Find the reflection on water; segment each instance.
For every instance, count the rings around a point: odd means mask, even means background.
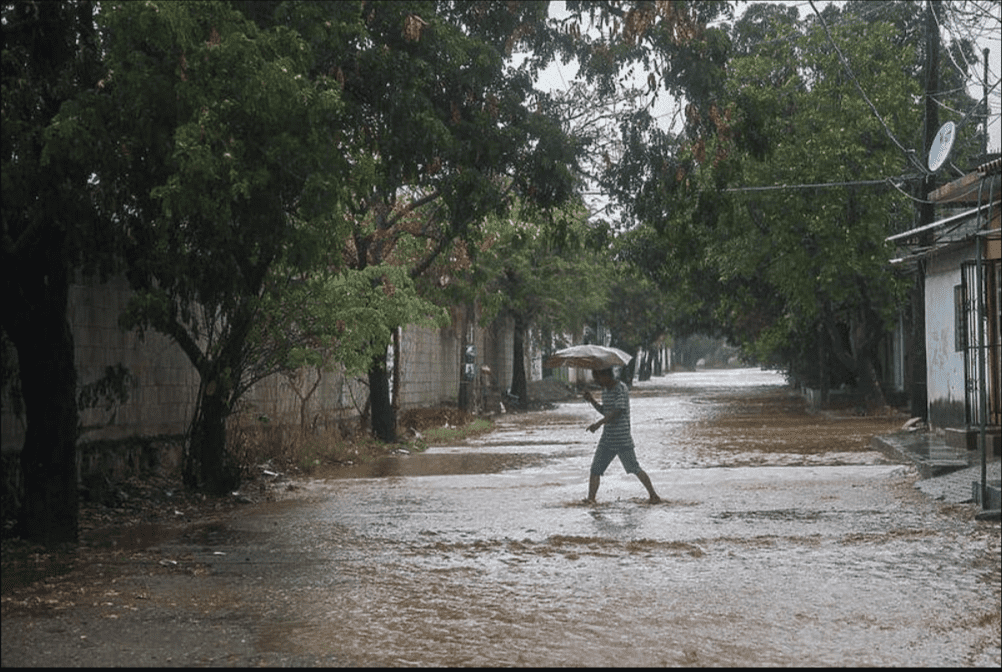
[[[367,463],[348,466],[327,467],[317,471],[317,477],[330,479],[353,478],[379,478],[413,476],[475,474],[493,473],[511,469],[533,466],[542,463],[544,457],[538,454],[518,453],[430,453],[407,455],[387,455]]]
[[[464,448],[431,449],[422,468],[409,456],[392,465],[393,478],[316,479],[307,486],[301,502],[233,521],[243,531],[271,530],[268,554],[277,562],[259,565],[260,579],[246,598],[286,607],[288,618],[271,617],[268,637],[259,644],[383,665],[576,665],[997,665],[999,661],[999,530],[947,512],[914,491],[910,470],[875,457],[863,437],[900,425],[900,419],[846,418],[813,415],[786,392],[778,375],[747,370],[677,374],[637,385],[632,414],[639,456],[667,503],[647,506],[641,486],[614,462],[603,482],[598,506],[583,505],[589,462],[597,437],[583,430],[595,412],[583,402],[569,402],[552,412],[503,418],[497,431]]]

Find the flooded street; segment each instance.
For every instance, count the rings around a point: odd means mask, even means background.
[[[495,431],[461,446],[431,448],[427,454],[387,459],[373,475],[342,473],[307,481],[294,498],[245,510],[226,524],[172,541],[156,549],[164,557],[181,557],[204,572],[130,579],[148,593],[142,608],[169,608],[199,615],[205,627],[205,661],[219,664],[320,662],[401,666],[568,665],[823,666],[999,665],[1000,547],[998,523],[975,522],[971,506],[938,504],[914,488],[915,471],[870,450],[869,437],[899,429],[903,418],[808,413],[778,375],[753,369],[673,374],[635,385],[631,394],[633,429],[639,459],[665,503],[649,505],[642,485],[614,461],[603,479],[596,506],[585,506],[589,464],[599,435],[584,430],[598,415],[584,400],[562,403],[553,411],[502,416]],[[242,622],[239,651],[225,623]]]

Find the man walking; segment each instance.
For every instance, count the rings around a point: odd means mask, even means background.
[[[611,368],[593,371],[593,378],[603,388],[601,405],[596,401],[589,390],[584,393],[584,399],[590,402],[603,417],[588,427],[588,431],[595,432],[600,426],[604,429],[591,464],[588,496],[585,503],[594,504],[601,477],[612,460],[618,456],[626,472],[635,474],[649,493],[649,503],[660,503],[661,499],[656,493],[648,475],[641,469],[635,454],[635,448],[631,433],[629,395],[626,384],[616,379]]]

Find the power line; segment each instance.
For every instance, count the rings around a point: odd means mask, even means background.
[[[817,189],[839,187],[869,186],[888,185],[896,187],[894,181],[905,181],[922,179],[922,175],[913,175],[871,180],[863,180],[843,182],[833,182],[798,184],[791,184],[726,188],[722,191],[732,193],[811,189]]]
[[[866,16],[871,15],[877,16],[886,9],[881,5],[873,2],[873,6],[855,10],[852,15],[845,11],[838,15],[832,25],[838,28],[846,28],[869,25]],[[785,42],[793,43],[803,38],[803,35],[796,26],[793,32],[782,37],[761,40],[753,43],[748,46],[749,51],[763,46],[777,44]],[[798,9],[797,27],[802,20],[799,15],[799,9],[809,4],[807,0],[790,6]]]

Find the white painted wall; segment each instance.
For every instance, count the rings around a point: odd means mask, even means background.
[[[959,403],[962,409],[965,399],[964,388],[965,382],[963,352],[956,350],[955,329],[956,322],[954,288],[961,284],[960,265],[969,255],[965,249],[955,249],[931,256],[927,262],[925,292],[927,390],[931,424],[938,425],[933,410],[936,405]]]

